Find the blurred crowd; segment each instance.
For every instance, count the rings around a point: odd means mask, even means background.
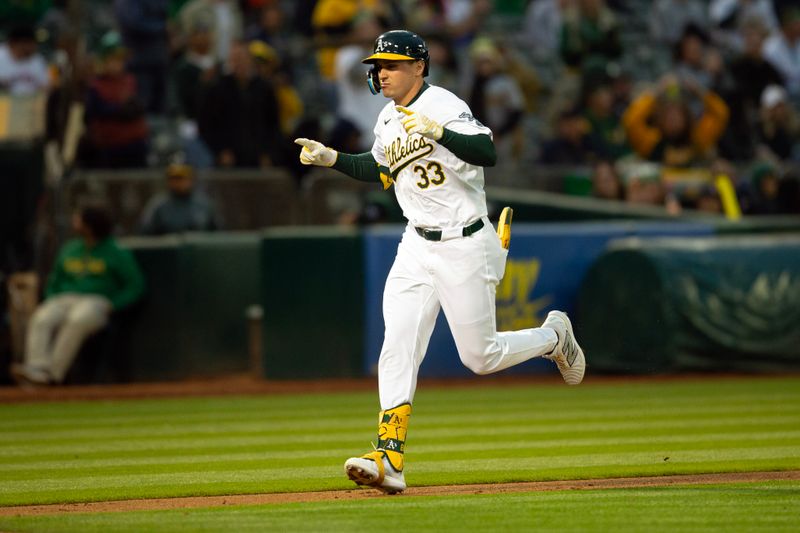
[[[354,153],[370,150],[375,118],[387,100],[370,94],[362,59],[370,54],[376,36],[389,29],[405,28],[419,33],[429,43],[430,83],[450,89],[466,101],[477,118],[493,130],[499,165],[487,174],[489,183],[553,190],[574,194],[627,203],[662,206],[675,215],[690,209],[732,215],[800,214],[800,0],[6,0],[0,3],[0,279],[7,274],[11,308],[30,316],[37,301],[36,278],[19,274],[52,262],[36,260],[36,212],[58,210],[52,191],[63,190],[72,170],[165,168],[165,192],[150,199],[142,213],[139,232],[146,235],[215,230],[223,226],[213,204],[195,182],[200,169],[282,169],[302,187],[309,169],[298,164],[294,137],[315,138],[338,150]],[[35,318],[31,344],[39,347],[36,361],[52,360],[57,368],[45,376],[20,368],[22,381],[61,381],[81,339],[104,325],[115,308],[113,290],[98,291],[105,300],[74,302],[74,312],[62,312],[57,295],[80,284],[88,270],[116,280],[115,268],[129,273],[131,294],[141,295],[140,276],[111,238],[111,213],[99,208],[79,211],[74,221],[82,240],[68,242],[52,265],[64,287],[48,284],[50,304]],[[384,220],[390,207],[383,196],[349,217],[349,224]],[[73,327],[52,346],[45,346],[59,315]]]
[[[0,100],[0,164],[9,174],[43,174],[52,184],[71,169],[164,167],[176,152],[193,168],[285,168],[301,182],[307,169],[299,166],[291,139],[298,136],[318,138],[340,151],[361,152],[370,149],[374,119],[385,100],[369,93],[361,59],[370,53],[375,37],[389,28],[408,28],[427,40],[431,57],[430,82],[458,93],[493,131],[502,173],[529,187],[540,186],[537,170],[551,165],[563,168],[572,193],[667,206],[676,213],[685,208],[723,211],[715,178],[722,173],[730,179],[745,214],[800,212],[795,164],[800,157],[798,107],[800,100],[800,0],[301,0],[8,0],[0,8],[0,90],[7,107]],[[28,178],[25,186],[2,181],[0,196],[30,199],[11,209],[29,212],[40,187]],[[38,120],[19,120],[20,108]],[[28,141],[32,156],[16,153]],[[37,95],[41,105],[27,105]]]

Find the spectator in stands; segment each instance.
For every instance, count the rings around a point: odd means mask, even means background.
[[[132,168],[145,166],[148,147],[148,128],[145,119],[145,109],[138,97],[136,79],[124,69],[127,53],[117,32],[108,32],[102,39],[98,55],[99,62],[96,76],[90,80],[85,103],[85,118],[87,130],[83,143],[81,158],[86,166],[97,168]]]
[[[800,55],[798,51],[800,47],[800,6],[792,3],[788,3],[779,8],[778,14],[780,23],[780,31],[774,33],[764,42],[763,51],[765,59],[769,62],[781,73],[789,93],[795,98],[800,98]]]
[[[372,53],[375,37],[386,31],[376,16],[364,11],[356,20],[350,35],[351,43],[338,49],[335,58],[335,73],[338,104],[336,113],[337,122],[348,121],[350,125],[335,124],[334,129],[346,129],[358,137],[356,143],[357,153],[370,151],[373,141],[372,131],[379,113],[386,104],[386,99],[379,95],[372,95],[366,82],[367,67],[360,61]],[[345,150],[344,139],[332,135],[336,150]]]
[[[445,30],[450,39],[457,55],[463,50],[467,50],[474,40],[480,33],[493,8],[493,0],[451,0],[443,3]]]
[[[603,77],[594,79],[589,78],[583,89],[584,94],[583,101],[583,115],[588,126],[588,135],[590,136],[592,145],[602,157],[608,158],[613,160],[623,156],[630,152],[624,128],[619,117],[615,113],[615,97],[610,80]]]
[[[131,253],[119,246],[111,235],[113,223],[109,211],[102,206],[84,206],[73,216],[73,226],[79,237],[66,243],[61,249],[49,276],[44,300],[33,314],[28,331],[24,363],[12,367],[12,374],[20,384],[44,385],[62,383],[84,341],[107,324],[113,312],[126,308],[140,299],[144,290],[144,278]]]
[[[743,22],[741,30],[743,41],[743,51],[731,62],[730,69],[732,86],[729,90],[721,94],[730,108],[730,122],[720,142],[720,154],[729,160],[740,161],[752,159],[755,154],[755,133],[757,129],[761,95],[768,85],[782,85],[783,79],[779,72],[763,57],[762,46],[768,34],[768,27],[761,18],[749,18]]]
[[[601,159],[595,163],[591,177],[592,185],[591,193],[593,197],[602,199],[615,200],[624,200],[625,190],[612,161],[605,159]]]
[[[429,49],[430,61],[429,75],[427,79],[429,84],[439,86],[447,89],[454,93],[458,92],[460,82],[458,64],[452,48],[451,42],[447,36],[443,34],[434,34],[429,36],[425,39]]]
[[[664,187],[661,181],[661,170],[659,165],[646,162],[632,162],[623,167],[625,190],[624,194],[626,202],[634,204],[664,205],[666,197]]]
[[[578,110],[573,109],[562,112],[558,117],[556,127],[556,137],[543,143],[540,159],[542,164],[573,165],[586,165],[597,159],[597,152],[587,132],[588,127],[584,118]]]
[[[188,232],[208,232],[220,229],[219,217],[213,205],[206,195],[196,189],[194,170],[191,166],[177,160],[167,166],[166,170],[167,192],[159,194],[150,200],[143,213],[140,229],[140,233],[144,235],[159,235]]]
[[[778,30],[779,25],[774,6],[775,0],[711,0],[709,7],[709,15],[711,23],[711,29],[714,42],[726,52],[740,53],[744,45],[741,34],[738,30],[746,19],[753,18],[758,18],[764,21],[770,32]]]
[[[656,0],[649,14],[649,27],[650,35],[656,40],[671,46],[676,44],[684,34],[685,28],[690,25],[703,29],[707,28],[709,22],[707,0]]]
[[[747,213],[757,215],[770,215],[779,214],[783,211],[779,194],[780,181],[778,175],[776,167],[772,165],[763,163],[756,166],[752,174],[752,195],[748,198],[747,207]]]
[[[127,70],[135,76],[137,85],[137,95],[148,113],[159,114],[165,110],[166,94],[166,83],[168,71],[169,47],[167,28],[167,0],[114,0],[115,13],[124,44],[129,53],[128,58]]]
[[[532,53],[544,59],[548,58],[558,51],[560,43],[563,13],[572,0],[532,0],[527,7],[522,25],[523,40],[528,44]]]
[[[690,23],[685,29],[674,50],[674,70],[678,77],[692,81],[707,89],[711,89],[714,73],[710,63],[715,62],[718,66],[720,59],[719,52],[711,46],[708,35],[700,28]]]
[[[257,74],[247,43],[237,41],[232,44],[226,74],[220,77],[205,94],[201,108],[204,140],[212,151],[218,166],[225,167],[254,168],[272,166],[277,159],[281,141],[279,116],[274,87]]]
[[[655,90],[646,91],[630,104],[623,118],[629,141],[635,152],[643,158],[670,166],[688,166],[709,159],[727,123],[729,112],[727,106],[719,96],[688,80],[681,81],[675,75],[665,75]],[[693,94],[703,105],[702,114],[697,118],[693,117],[688,104],[688,99]]]
[[[522,94],[524,106],[522,111],[527,115],[537,113],[540,109],[543,92],[543,85],[539,75],[527,57],[518,47],[513,45],[506,39],[501,39],[496,42],[497,48],[500,54],[505,73],[517,84]]]
[[[445,26],[445,3],[440,0],[413,0],[405,4],[414,7],[408,8],[403,8],[401,27],[405,27],[423,36],[427,36],[433,34],[447,34]]]
[[[349,34],[354,23],[359,15],[359,2],[351,0],[318,0],[314,7],[311,20],[314,33],[314,42],[317,47],[317,63],[322,87],[326,98],[331,100],[331,107],[335,108],[336,58],[338,49],[346,43]]]
[[[657,179],[637,178],[630,179],[626,184],[625,193],[625,201],[632,204],[641,204],[661,206],[665,204],[665,194],[663,186]]]
[[[10,30],[7,43],[0,44],[0,91],[8,96],[4,113],[5,126],[0,134],[0,279],[8,272],[31,269],[33,260],[33,229],[43,182],[44,133],[42,125],[45,121],[43,106],[30,105],[31,100],[44,104],[51,89],[46,64],[39,52],[33,28],[29,26],[19,26]],[[14,110],[22,111],[11,116]]]
[[[618,71],[612,71],[611,76],[611,84],[614,101],[613,107],[615,116],[621,118],[633,99],[634,89],[634,81],[630,72],[621,69]]]
[[[761,18],[753,17],[743,21],[741,32],[743,43],[743,52],[732,61],[730,68],[737,92],[741,94],[741,101],[749,110],[756,112],[764,89],[770,84],[783,85],[783,77],[775,67],[764,58],[763,49],[764,44],[769,34],[769,29],[767,25]]]
[[[228,59],[230,50],[234,42],[242,39],[244,30],[242,13],[236,0],[189,0],[178,13],[178,23],[181,34],[186,37],[191,29],[199,24],[209,27],[212,36],[214,55],[217,61],[221,63]]]
[[[779,85],[769,85],[763,92],[761,98],[761,113],[758,128],[758,137],[759,141],[758,152],[760,157],[776,161],[786,160],[792,158],[795,146],[800,138],[800,122],[795,112],[788,101],[788,96],[784,88]]]
[[[201,23],[198,23],[189,30],[186,50],[173,69],[172,83],[179,115],[179,130],[187,160],[192,165],[199,168],[210,167],[213,163],[213,157],[200,136],[199,107],[205,93],[217,78],[218,71],[212,49],[211,33],[209,27]]]
[[[282,5],[278,0],[265,0],[257,13],[256,23],[246,30],[246,40],[251,41],[262,41],[274,49],[277,54],[281,64],[287,64],[291,59],[290,49],[291,45],[291,25],[287,23],[286,14]]]
[[[474,73],[468,103],[476,118],[491,129],[500,160],[510,157],[518,159],[522,148],[521,123],[524,114],[525,102],[520,88],[515,79],[505,73],[505,60],[494,42],[487,38],[483,37],[475,40],[470,48],[470,57],[472,61]]]
[[[43,57],[39,54],[34,29],[29,26],[20,26],[11,29],[8,34],[7,44],[0,44],[0,90],[16,96],[28,96],[47,91],[49,84],[47,65]]]
[[[298,92],[292,83],[290,72],[285,69],[280,57],[276,50],[262,41],[251,41],[247,46],[254,60],[257,74],[267,83],[271,83],[275,91],[278,108],[281,133],[286,138],[294,138],[293,134],[298,126],[303,115],[304,107],[303,103]]]
[[[598,65],[603,66],[620,57],[622,53],[622,48],[619,38],[619,28],[616,18],[612,12],[605,4],[604,0],[577,0],[577,5],[565,10],[560,41],[560,54],[565,63],[571,67],[576,67],[582,70]]]
[[[707,213],[722,214],[723,212],[723,207],[717,188],[711,184],[707,184],[700,188],[699,194],[696,200],[694,209]]]

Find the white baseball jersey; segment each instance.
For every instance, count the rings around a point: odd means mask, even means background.
[[[482,167],[469,164],[455,156],[451,151],[432,140],[418,134],[408,135],[399,120],[405,115],[395,109],[395,103],[391,100],[380,113],[374,129],[375,139],[372,149],[372,154],[378,163],[389,168],[394,182],[397,198],[405,216],[415,227],[450,228],[462,227],[487,215],[484,187],[484,172]],[[491,131],[474,118],[467,104],[451,92],[436,86],[428,86],[408,107],[409,109],[427,116],[453,132],[470,135],[483,134],[491,135]]]
[[[547,355],[555,349],[559,337],[552,328],[534,328],[517,331],[496,332],[495,288],[503,276],[507,255],[487,216],[483,168],[461,160],[441,144],[416,134],[408,136],[400,120],[404,115],[395,110],[395,104],[390,101],[379,114],[372,154],[378,163],[390,169],[399,203],[409,221],[387,279],[383,297],[383,312],[386,329],[378,367],[380,404],[384,410],[413,401],[419,368],[423,360],[440,310],[444,311],[461,360],[465,366],[479,374],[498,372],[532,358]],[[466,103],[445,89],[429,85],[407,108],[425,115],[451,131],[469,135],[492,133],[475,119]],[[442,228],[441,240],[429,240],[418,234],[412,226]],[[461,229],[479,218],[485,226],[465,238]]]

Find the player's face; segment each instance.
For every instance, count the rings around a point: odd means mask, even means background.
[[[421,61],[411,61],[377,60],[376,65],[379,70],[379,79],[381,86],[381,90],[386,97],[394,100],[396,104],[404,105],[408,103],[418,91],[422,83],[422,73],[425,64]]]

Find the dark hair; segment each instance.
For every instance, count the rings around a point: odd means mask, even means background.
[[[100,241],[110,236],[113,228],[113,221],[109,209],[103,205],[95,204],[82,206],[79,211],[81,220],[89,230],[96,240]]]
[[[29,41],[36,41],[36,34],[34,29],[32,26],[24,25],[19,25],[21,26],[16,26],[10,29],[8,33],[8,42],[12,43],[14,42]]]
[[[703,28],[692,22],[685,27],[678,41],[673,46],[672,54],[674,63],[682,60],[684,43],[691,37],[695,37],[700,40],[703,45],[707,46],[711,43],[709,35]]]

